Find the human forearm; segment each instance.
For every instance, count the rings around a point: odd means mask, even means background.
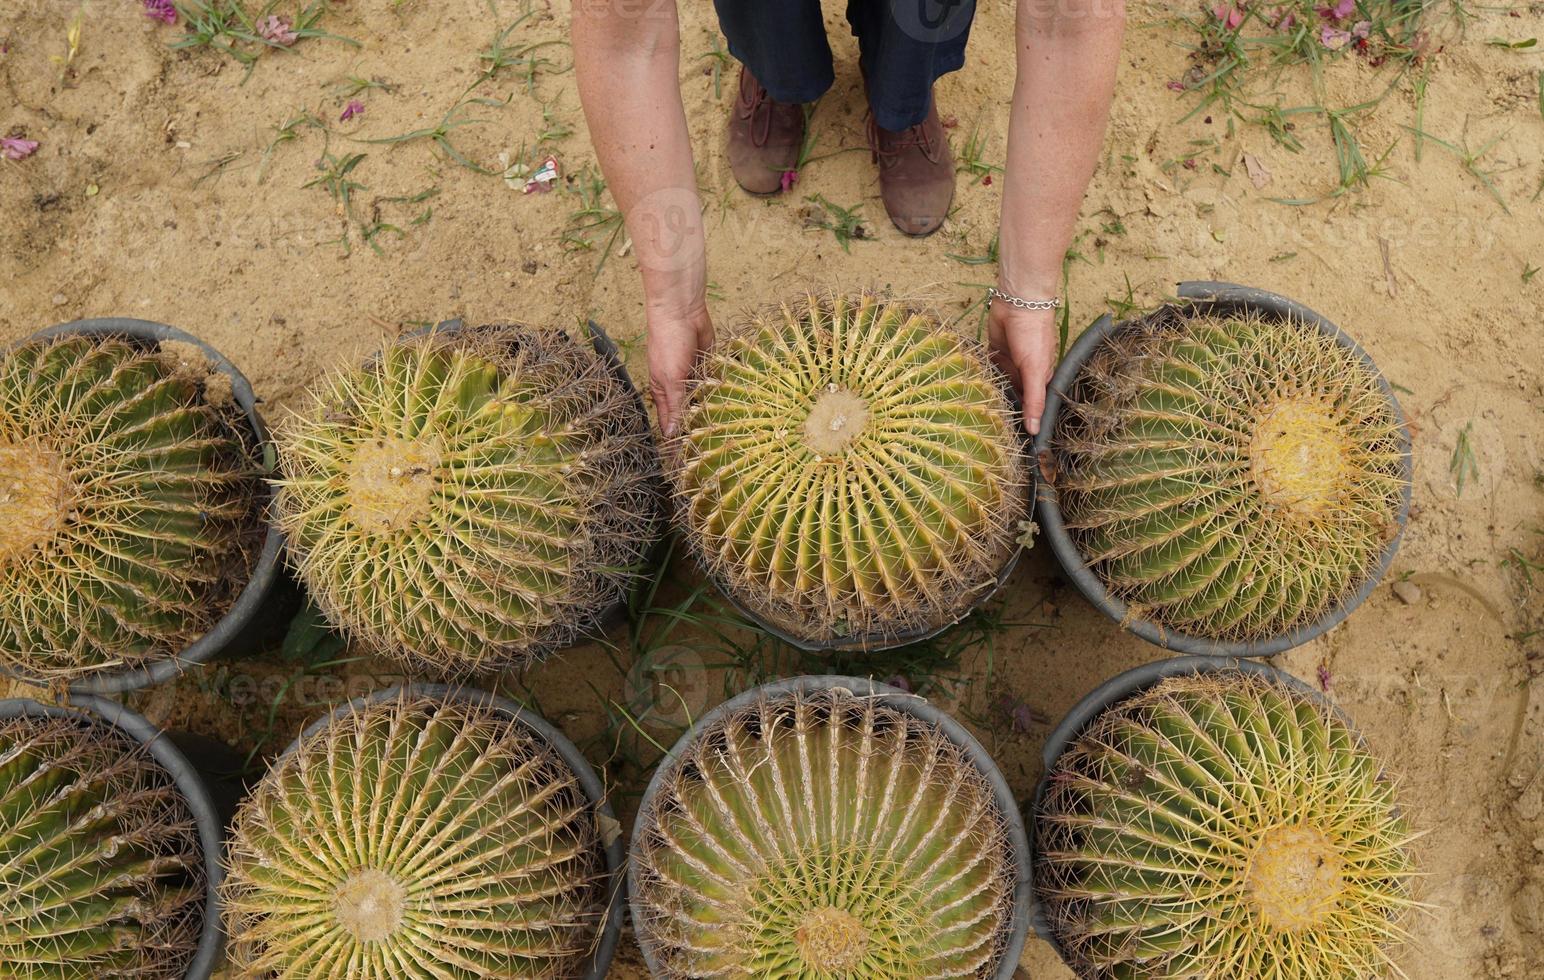
[[[1048,300],[1059,293],[1063,259],[1072,237],[1081,203],[1102,147],[1124,26],[1124,0],[1019,0],[1017,23],[1017,78],[1012,105],[999,244],[999,288],[1023,299]],[[1022,309],[999,299],[992,302],[988,319],[990,341],[999,361],[1022,394],[1024,421],[1031,434],[1037,434],[1057,351],[1054,312],[1047,309]]]
[[[703,307],[705,299],[705,237],[686,120],[679,87],[679,26],[673,4],[631,4],[589,0],[574,5],[572,38],[580,94],[593,143],[613,197],[624,216],[637,258],[651,315],[682,317]]]
[[[644,283],[651,395],[664,433],[672,435],[685,408],[688,376],[699,353],[713,341],[713,330],[706,304],[705,235],[679,81],[679,24],[674,3],[630,3],[619,0],[579,0],[574,4],[572,37],[579,88],[591,137],[614,199],[624,216]]]
[[[1017,74],[1004,179],[999,278],[1003,290],[1028,298],[1049,298],[1059,290],[1063,257],[1071,241],[1080,205],[1101,151],[1113,91],[1124,24],[1124,0],[1020,0],[1017,21]]]

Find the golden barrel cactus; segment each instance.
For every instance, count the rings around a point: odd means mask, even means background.
[[[1405,936],[1397,920],[1412,905],[1413,835],[1398,806],[1394,783],[1333,706],[1279,679],[1225,670],[1175,676],[1106,709],[1081,732],[1048,771],[1036,817],[1035,883],[1055,940],[1074,969],[1089,980],[1208,977],[1325,980],[1377,977],[1395,973],[1388,948]]]
[[[399,340],[363,367],[335,372],[317,388],[311,406],[280,430],[278,512],[299,576],[328,618],[366,648],[453,676],[523,666],[581,637],[624,598],[642,573],[659,527],[658,462],[637,396],[595,350],[560,333],[507,326],[431,332]]]
[[[205,864],[192,813],[169,775],[137,743],[109,726],[88,720],[38,714],[0,719],[0,958],[0,975],[18,980],[181,980],[193,958],[204,926]]]
[[[254,505],[260,484],[241,416],[206,399],[207,366],[191,371],[180,353],[120,337],[72,335],[32,340],[0,353],[0,668],[39,681],[70,682],[175,656],[209,630],[234,601],[250,572],[250,543],[260,519]]]
[[[813,296],[798,304],[761,312],[722,339],[704,358],[670,465],[685,535],[707,570],[741,605],[770,625],[813,645],[884,645],[886,638],[953,623],[992,590],[1015,551],[1027,510],[1027,470],[1016,413],[983,347],[945,329],[934,314],[867,293],[854,296]]]
[[[1054,423],[1047,480],[1054,484],[1063,521],[1081,558],[1131,616],[1184,636],[1243,644],[1275,639],[1322,621],[1358,593],[1375,573],[1400,530],[1408,477],[1403,420],[1376,370],[1355,351],[1307,322],[1256,315],[1219,315],[1173,308],[1117,328],[1086,358]]]
[[[599,817],[576,772],[537,731],[474,693],[451,696],[410,690],[355,703],[303,737],[270,770],[237,814],[232,834],[230,866],[224,889],[232,952],[246,976],[301,980],[511,980],[530,977],[572,978],[582,975],[596,942],[610,897]]]
[[[936,723],[907,711],[901,701],[853,691],[862,681],[820,678],[803,687],[756,691],[719,710],[682,741],[655,779],[634,831],[630,891],[635,927],[657,977],[884,980],[900,978],[997,976],[1015,928],[1016,855],[1009,820],[979,763]]]

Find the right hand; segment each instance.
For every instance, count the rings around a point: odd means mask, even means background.
[[[714,341],[714,331],[706,305],[700,302],[682,311],[649,312],[647,325],[648,339],[647,347],[650,373],[650,391],[657,413],[661,430],[666,438],[673,438],[677,433],[687,401],[687,384],[698,358]]]

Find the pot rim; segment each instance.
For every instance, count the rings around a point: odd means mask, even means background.
[[[224,826],[204,778],[163,730],[121,703],[92,695],[72,694],[68,705],[53,705],[25,697],[0,700],[0,720],[23,717],[82,720],[114,728],[142,747],[170,777],[192,813],[203,857],[206,888],[203,923],[198,945],[183,980],[207,980],[221,964],[224,942],[223,907],[220,892],[224,877]]]
[[[259,477],[255,506],[260,508],[265,537],[246,582],[225,614],[203,635],[178,653],[127,669],[98,669],[67,684],[70,693],[82,695],[103,695],[125,693],[164,683],[208,662],[225,649],[258,614],[281,573],[284,537],[271,519],[272,488],[267,479]],[[213,368],[230,378],[233,398],[244,414],[255,440],[254,449],[257,460],[270,475],[273,470],[273,449],[265,423],[256,409],[257,399],[249,381],[236,366],[217,349],[189,332],[163,323],[124,317],[101,317],[71,321],[41,330],[11,346],[75,335],[98,338],[117,336],[147,344],[169,341],[191,344],[203,351]],[[11,678],[35,687],[48,687],[50,682],[20,672],[0,669]]]
[[[409,683],[378,690],[339,704],[304,728],[299,736],[274,759],[275,763],[293,755],[304,741],[315,736],[331,724],[362,708],[403,696],[425,698],[489,709],[530,730],[557,753],[575,774],[582,790],[591,802],[602,830],[609,824],[616,827],[616,837],[604,846],[606,869],[611,894],[584,977],[588,980],[604,980],[619,943],[626,897],[625,850],[620,825],[608,800],[604,784],[579,748],[552,724],[535,712],[506,697],[470,686],[438,683]]]
[[[703,566],[692,548],[694,564],[733,609],[755,627],[802,652],[879,653],[932,639],[960,624],[1000,593],[1017,567],[1025,549],[1016,546],[1003,565],[992,585],[981,592],[978,597],[960,609],[957,615],[942,623],[900,632],[876,631],[831,642],[813,641],[776,624],[746,604],[734,590]]]
[[[1276,319],[1294,321],[1315,328],[1357,356],[1368,367],[1387,400],[1398,425],[1404,487],[1396,517],[1398,529],[1357,589],[1315,620],[1271,637],[1245,642],[1218,640],[1169,630],[1148,619],[1135,615],[1126,603],[1111,595],[1084,559],[1063,522],[1056,489],[1050,480],[1036,480],[1036,500],[1040,527],[1063,570],[1086,599],[1121,627],[1160,647],[1180,654],[1217,657],[1271,657],[1316,638],[1340,623],[1366,599],[1381,582],[1392,565],[1408,521],[1413,483],[1412,446],[1406,417],[1390,384],[1366,351],[1342,329],[1322,315],[1290,299],[1260,289],[1216,281],[1189,281],[1178,284],[1178,295],[1187,310],[1203,307],[1256,311]],[[1079,336],[1057,368],[1048,390],[1040,434],[1035,438],[1033,458],[1037,476],[1042,456],[1049,455],[1060,409],[1088,357],[1106,338],[1126,325],[1105,314]],[[1166,304],[1166,308],[1180,309],[1182,304]]]
[[[637,894],[639,867],[637,848],[639,830],[652,815],[652,805],[668,771],[678,765],[704,729],[725,716],[765,698],[785,694],[845,688],[860,697],[876,697],[886,706],[910,715],[935,726],[959,748],[989,782],[1013,847],[1016,873],[1010,928],[994,980],[1010,980],[1015,974],[1030,930],[1033,893],[1030,842],[1019,805],[999,766],[974,736],[949,714],[922,697],[870,679],[838,675],[809,675],[765,683],[724,701],[702,716],[681,736],[657,766],[640,802],[627,858],[629,896]],[[635,926],[635,937],[652,976],[663,975],[655,952]],[[629,901],[635,924],[639,916]]]
[[[1041,754],[1043,771],[1034,791],[1030,812],[1032,821],[1038,823],[1054,767],[1073,742],[1100,716],[1120,703],[1138,695],[1173,677],[1220,673],[1236,673],[1275,681],[1328,707],[1361,739],[1360,735],[1342,709],[1326,695],[1300,679],[1270,664],[1247,658],[1198,655],[1185,655],[1142,664],[1107,679],[1079,700],[1049,733]],[[1031,888],[1031,922],[1037,936],[1052,946],[1065,964],[1073,965],[1051,927],[1037,891]],[[1031,835],[1030,843],[1032,867],[1035,862],[1037,839]]]

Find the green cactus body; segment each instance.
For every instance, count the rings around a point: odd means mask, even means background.
[[[245,976],[306,980],[511,980],[518,977],[577,977],[596,941],[607,900],[604,857],[596,815],[571,768],[530,729],[488,707],[405,695],[351,710],[303,740],[274,766],[239,811],[233,831],[225,893],[232,950]]]
[[[175,980],[182,977],[198,943],[203,924],[204,870],[192,815],[169,776],[128,738],[73,719],[24,717],[0,722],[0,977],[18,980]]]
[[[577,639],[636,582],[656,533],[658,463],[634,396],[593,351],[559,334],[510,326],[435,333],[397,342],[363,368],[336,373],[320,387],[312,407],[280,432],[279,513],[299,575],[328,617],[366,647],[455,675],[521,666]]]
[[[69,682],[97,670],[130,667],[176,654],[211,628],[248,572],[243,542],[254,523],[253,501],[258,482],[249,455],[234,426],[203,398],[202,381],[162,354],[121,340],[77,337],[25,343],[0,355],[0,666],[36,679]]]
[[[635,830],[635,923],[643,943],[654,952],[663,978],[828,978],[856,979],[994,976],[1010,924],[1015,865],[1003,818],[985,776],[935,726],[871,699],[837,689],[774,697],[730,713],[703,730],[668,771]]]
[[[1013,552],[1026,514],[1026,470],[1014,411],[981,347],[943,329],[935,316],[865,293],[855,297],[812,297],[803,305],[764,312],[713,347],[691,395],[684,435],[675,445],[674,481],[689,539],[707,569],[746,606],[779,627],[821,643],[872,633],[892,634],[954,622],[992,585]]]
[[[1091,355],[1075,382],[1055,432],[1056,488],[1065,522],[1085,560],[1114,596],[1129,604],[1133,614],[1183,634],[1240,642],[1271,638],[1316,621],[1358,590],[1399,530],[1398,515],[1406,483],[1401,423],[1373,368],[1332,338],[1305,324],[1247,318],[1183,317],[1169,311],[1117,332]]]
[[[1334,709],[1281,683],[1232,673],[1174,678],[1110,708],[1087,728],[1052,767],[1037,821],[1036,886],[1059,944],[1081,976],[1094,980],[1162,978],[1279,978],[1283,980],[1339,980],[1397,973],[1386,949],[1405,935],[1396,920],[1411,905],[1412,835],[1397,806],[1394,784]]]

